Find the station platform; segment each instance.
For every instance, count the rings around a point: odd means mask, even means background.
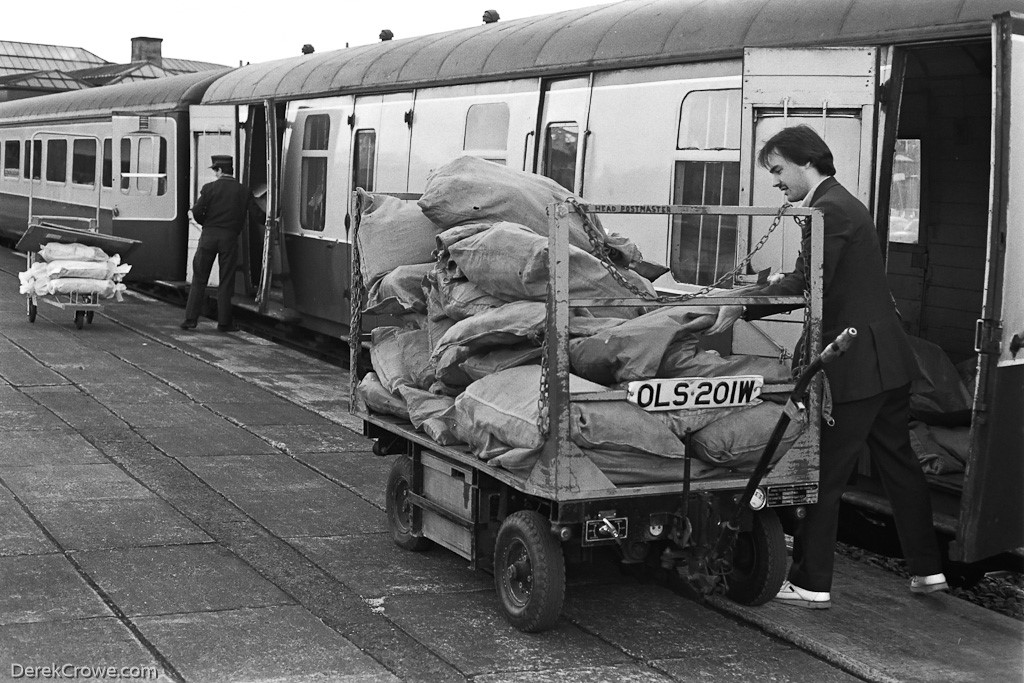
[[[518,633],[500,614],[491,578],[441,549],[417,555],[396,549],[385,528],[384,487],[392,458],[375,457],[347,405],[346,371],[246,333],[217,333],[214,321],[204,319],[197,330],[179,330],[182,309],[131,293],[98,311],[92,323],[78,331],[69,312],[40,304],[35,323],[29,323],[17,278],[25,257],[0,247],[0,677],[0,681],[25,678],[25,666],[155,667],[156,680],[175,681],[645,681],[1020,681],[1024,676],[1024,623],[944,594],[912,596],[905,581],[878,568],[838,557],[831,610],[811,611],[773,604],[750,609],[716,597],[701,605],[603,566],[572,575],[563,618],[555,631],[533,635]],[[716,642],[712,649],[696,648],[699,637]]]

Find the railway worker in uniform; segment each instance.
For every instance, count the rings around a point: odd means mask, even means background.
[[[757,157],[789,202],[820,209],[824,213],[823,300],[822,329],[824,341],[834,339],[845,327],[855,327],[859,334],[845,354],[825,367],[833,403],[830,419],[822,420],[819,497],[794,535],[793,564],[776,600],[786,604],[819,609],[829,607],[840,498],[866,448],[892,505],[899,538],[912,577],[910,589],[917,594],[947,589],[933,523],[927,482],[911,448],[908,427],[910,382],[920,374],[887,284],[878,239],[870,213],[862,203],[834,179],[833,155],[825,142],[808,126],[800,125],[783,129],[767,141]],[[802,295],[806,284],[803,252],[810,246],[809,228],[805,228],[795,271],[775,280],[755,293],[767,295]],[[775,306],[723,306],[708,334],[727,330],[738,318],[755,319],[787,309]]]
[[[213,155],[211,167],[216,175],[216,180],[203,186],[199,197],[191,210],[192,217],[203,228],[193,263],[193,277],[186,306],[185,319],[179,326],[183,329],[196,329],[203,304],[207,285],[214,261],[218,260],[219,282],[217,299],[218,331],[227,332],[236,330],[232,322],[231,300],[235,287],[235,276],[238,260],[238,239],[249,217],[258,222],[265,221],[265,215],[246,188],[233,177],[233,158],[228,155]]]

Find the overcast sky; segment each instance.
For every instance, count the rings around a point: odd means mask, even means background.
[[[0,12],[0,40],[64,45],[84,48],[113,63],[129,62],[131,37],[142,36],[162,38],[163,56],[212,62],[234,67],[245,61],[254,63],[298,55],[304,43],[312,44],[318,52],[377,42],[381,29],[389,28],[397,39],[480,25],[484,10],[495,9],[503,20],[557,12],[562,10],[604,4],[611,0],[443,0],[434,3],[421,0],[288,0],[245,2],[230,0],[174,0],[165,3],[154,0],[3,0]]]

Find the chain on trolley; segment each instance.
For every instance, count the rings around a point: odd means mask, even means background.
[[[769,228],[746,256],[739,260],[736,267],[722,275],[714,282],[694,292],[668,295],[652,294],[627,279],[611,259],[602,232],[597,229],[576,198],[571,197],[566,200],[580,217],[589,242],[593,248],[592,253],[617,283],[636,296],[653,302],[668,303],[685,301],[706,295],[723,283],[732,279],[746,268],[753,257],[765,244],[771,235],[780,225],[786,210],[793,206],[787,202],[780,206]],[[547,399],[549,380],[548,345],[547,335],[544,335],[541,347],[541,364],[540,393],[538,397],[538,426],[542,439],[546,439],[549,432],[549,408]],[[805,330],[808,323],[808,312],[809,290],[805,288],[804,294],[805,302]],[[548,277],[548,295],[550,301],[551,278]],[[806,222],[793,218],[803,228]],[[808,358],[808,350],[804,349],[804,358]]]

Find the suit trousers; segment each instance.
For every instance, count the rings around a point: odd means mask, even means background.
[[[834,404],[832,414],[835,422],[831,427],[822,421],[819,497],[817,503],[807,508],[807,515],[794,535],[793,562],[789,572],[789,580],[799,587],[814,591],[829,591],[831,587],[841,496],[865,448],[869,451],[873,468],[880,478],[886,495],[892,505],[899,539],[910,572],[915,575],[928,575],[942,572],[942,561],[933,525],[931,504],[927,482],[910,444],[908,425],[909,413],[909,384],[862,400]]]
[[[186,306],[185,316],[186,320],[197,320],[202,312],[206,289],[215,258],[219,266],[219,282],[217,300],[218,325],[228,325],[232,324],[232,296],[235,290],[235,277],[238,261],[238,233],[220,228],[204,229],[193,262],[193,277]]]

